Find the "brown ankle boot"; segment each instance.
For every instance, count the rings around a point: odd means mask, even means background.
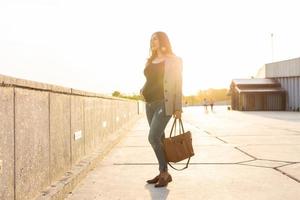
[[[160,175],[158,175],[152,179],[148,180],[147,179],[147,183],[152,184],[157,183],[159,180]]]
[[[163,187],[168,185],[168,183],[172,181],[172,178],[170,174],[169,174],[167,178],[167,179],[162,178],[164,177],[159,177],[158,183],[155,184],[155,187]]]

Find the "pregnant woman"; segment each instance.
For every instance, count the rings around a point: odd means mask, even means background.
[[[146,82],[140,92],[146,103],[146,113],[148,122],[150,127],[148,139],[155,153],[159,166],[159,175],[147,181],[150,184],[155,184],[155,187],[162,187],[167,186],[168,183],[172,181],[172,177],[168,172],[168,167],[164,152],[163,144],[162,142],[165,135],[165,128],[172,115],[176,118],[181,118],[182,108],[182,60],[173,53],[168,36],[163,32],[155,32],[152,36],[150,42],[150,55],[148,59],[144,70],[144,74],[146,78]]]

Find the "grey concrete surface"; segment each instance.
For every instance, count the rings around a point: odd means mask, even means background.
[[[84,124],[85,120],[84,115],[84,97],[78,96],[71,96],[71,149],[72,161],[72,165],[76,164],[85,154],[85,128]],[[81,133],[81,138],[76,139],[76,141],[74,137],[76,131]]]
[[[14,199],[14,92],[13,88],[0,88],[0,158],[2,165],[2,169],[0,172],[0,199]]]
[[[113,123],[109,120],[111,120],[110,116],[111,108],[111,101],[109,100],[103,99],[101,111],[101,116],[99,124],[101,128],[101,133],[100,137],[101,141],[106,141],[107,138],[110,132],[111,133],[112,131],[112,127],[111,123]]]
[[[173,177],[173,181],[165,188],[155,188],[150,184],[146,184],[146,180],[158,174],[158,165],[153,151],[147,141],[148,125],[145,117],[139,120],[127,135],[98,165],[68,196],[66,200],[115,199],[203,199],[215,200],[224,199],[263,200],[268,199],[283,200],[298,200],[300,195],[300,160],[299,140],[300,136],[300,114],[293,112],[273,112],[269,113],[259,112],[244,112],[228,111],[223,107],[216,107],[214,112],[205,113],[202,107],[189,107],[184,109],[183,118],[186,130],[190,130],[192,134],[195,154],[188,169],[180,172],[169,169]],[[176,167],[181,167],[184,163],[178,163]]]
[[[84,97],[84,124],[85,130],[84,128],[85,138],[85,144],[84,142],[85,148],[85,153],[87,154],[91,153],[96,146],[96,142],[95,133],[96,135],[95,129],[96,125],[95,124],[95,99],[86,97],[85,99]]]
[[[94,124],[95,140],[96,148],[98,148],[101,143],[102,141],[103,143],[103,138],[104,130],[102,126],[102,122],[105,117],[103,110],[104,110],[104,100],[99,98],[95,100],[94,109],[95,107],[95,117]]]
[[[36,196],[40,190],[50,184],[49,169],[49,115],[49,92],[36,92],[32,90],[15,88],[15,163],[16,189],[15,194],[17,200],[29,200]]]
[[[50,181],[53,182],[63,176],[65,172],[70,170],[71,166],[71,150],[70,152],[71,144],[71,140],[70,139],[71,135],[70,131],[71,117],[70,96],[61,94],[50,93]]]

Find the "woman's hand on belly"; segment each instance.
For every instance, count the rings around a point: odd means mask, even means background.
[[[140,95],[142,98],[142,100],[145,100],[145,98],[143,94],[143,89],[140,89]]]

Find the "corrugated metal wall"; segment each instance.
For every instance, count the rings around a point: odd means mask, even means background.
[[[298,77],[287,77],[275,78],[281,83],[281,87],[285,89],[287,92],[286,109],[289,110],[296,111],[300,109],[300,76]]]
[[[281,87],[285,89],[287,91],[286,104],[286,109],[292,111],[299,111],[300,109],[300,58],[294,58],[296,59],[292,59],[278,62],[270,63],[265,65],[265,72],[266,78],[274,78],[278,80],[281,84]]]
[[[295,58],[297,59],[292,59],[278,62],[270,63],[265,65],[265,74],[267,78],[287,77],[296,77],[300,76],[300,58]]]
[[[282,95],[280,94],[242,94],[241,108],[244,108],[244,110],[282,110],[282,104],[284,100]]]
[[[267,110],[282,110],[282,100],[283,102],[282,96],[281,96],[277,94],[271,94],[266,96],[267,100],[266,98],[267,104],[266,102]]]

